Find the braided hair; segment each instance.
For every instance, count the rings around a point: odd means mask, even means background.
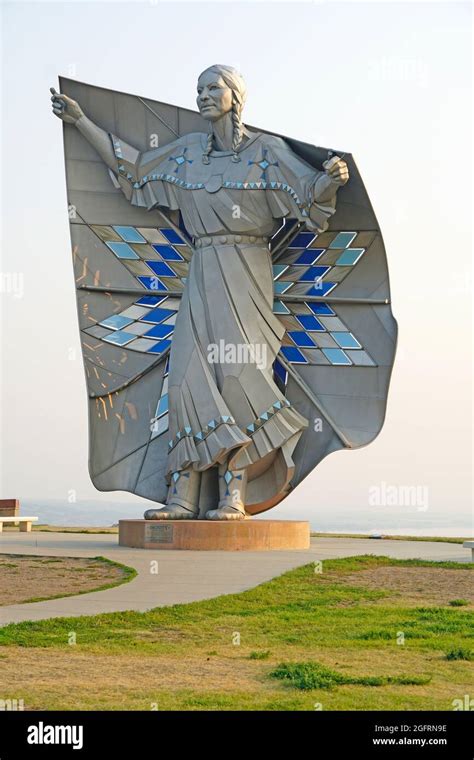
[[[225,83],[232,91],[232,126],[233,130],[232,149],[233,152],[232,161],[237,162],[241,161],[238,151],[243,135],[243,125],[241,116],[246,97],[246,87],[243,79],[240,73],[233,67],[215,64],[200,74],[211,72],[221,76]],[[213,133],[211,128],[208,138],[206,147],[201,160],[206,164],[210,163],[209,157],[213,147]]]

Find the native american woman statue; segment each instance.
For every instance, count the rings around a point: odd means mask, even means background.
[[[99,490],[124,489],[165,504],[145,512],[145,519],[184,519],[239,520],[277,505],[331,450],[360,447],[374,438],[382,426],[396,337],[396,323],[391,315],[385,254],[377,222],[352,158],[245,127],[241,119],[247,92],[241,75],[231,67],[214,64],[199,76],[197,90],[198,113],[65,80],[60,81],[68,95],[51,90],[54,113],[64,122],[69,200],[81,333],[90,400],[90,472]]]

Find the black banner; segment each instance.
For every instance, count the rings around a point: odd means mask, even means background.
[[[350,757],[358,753],[363,757],[397,757],[473,759],[473,723],[471,712],[461,710],[450,712],[217,712],[71,712],[10,711],[0,712],[0,760],[14,760],[25,757],[71,758],[95,757],[100,750],[107,750],[116,759],[142,756],[151,751],[155,754],[173,751],[173,746],[181,755],[188,750],[192,752],[220,747],[219,754],[249,749],[282,750],[283,743],[293,744],[295,754],[301,751],[331,751],[337,759],[345,752]]]

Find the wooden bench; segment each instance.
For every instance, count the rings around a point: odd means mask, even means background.
[[[0,499],[0,516],[15,516],[19,514],[20,508],[20,503],[18,499]]]
[[[466,548],[470,548],[471,550],[471,559],[474,563],[474,540],[469,540],[471,541],[466,541],[463,543],[463,547]]]
[[[0,515],[0,533],[3,532],[3,523],[19,523],[19,527],[21,532],[31,532],[32,522],[38,521],[38,517],[34,516],[22,516],[18,515],[14,516],[4,516]]]

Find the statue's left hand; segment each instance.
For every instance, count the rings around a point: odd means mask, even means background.
[[[346,162],[337,156],[334,156],[323,163],[323,168],[325,172],[333,181],[342,186],[346,184],[349,179],[349,171]]]

